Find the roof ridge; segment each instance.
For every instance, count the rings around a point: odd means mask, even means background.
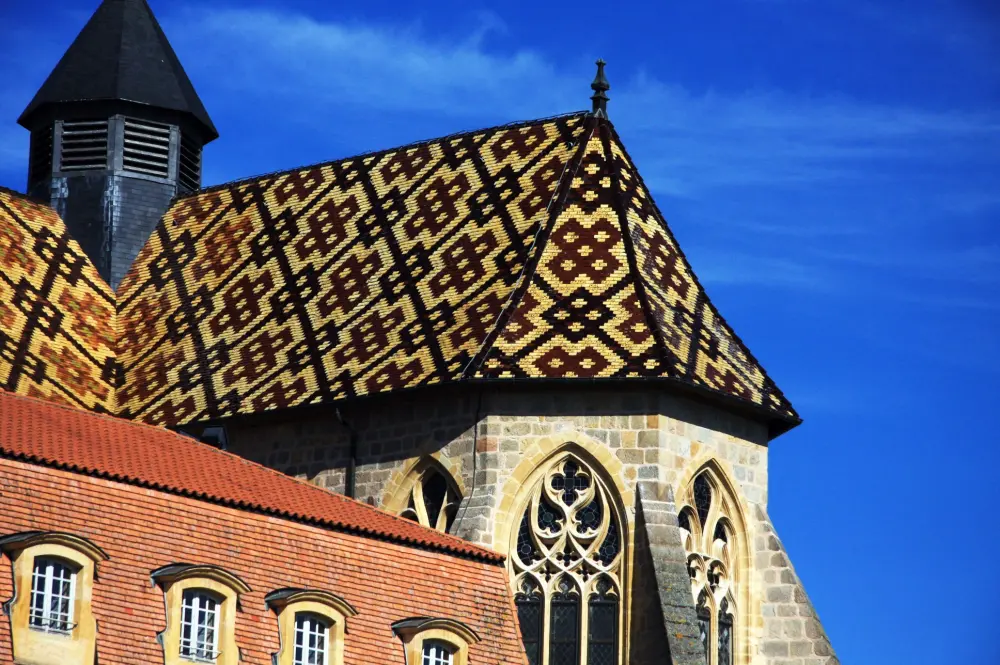
[[[759,370],[764,380],[762,390],[769,399],[772,395],[785,403],[794,419],[801,423],[801,419],[794,407],[767,372],[763,365],[750,350],[748,346],[739,336],[726,318],[722,316],[710,297],[707,290],[699,279],[683,249],[654,199],[651,191],[644,181],[635,163],[613,125],[609,121],[610,140],[614,142],[625,157],[632,176],[636,178],[637,186],[643,190],[647,196],[653,213],[657,222],[673,243],[678,256],[685,266],[693,283],[701,293],[701,298],[716,319],[723,323],[728,333],[747,357]],[[780,405],[770,404],[762,397],[761,406],[774,410]],[[661,341],[659,326],[653,325],[657,341]],[[643,295],[644,308],[648,306],[648,296]],[[637,272],[637,282],[642,280]],[[686,382],[687,377],[678,377]],[[694,367],[694,363],[688,363],[690,367]],[[697,312],[692,312],[693,315],[697,318]],[[692,348],[690,353],[694,353],[696,349]]]
[[[510,129],[548,122],[563,118],[590,115],[585,111],[574,111],[528,120],[515,121],[497,125],[455,132],[446,135],[422,139],[405,144],[378,149],[335,159],[268,172],[221,183],[174,196],[168,205],[168,209],[179,201],[241,185],[257,182],[266,178],[278,177],[306,170],[321,168],[351,160],[366,159],[404,150],[409,150],[441,141],[452,140],[474,134]]]
[[[506,327],[529,289],[555,223],[564,208],[575,177],[582,162],[590,138],[599,125],[590,113],[584,113],[590,126],[584,128],[575,151],[567,162],[553,193],[550,203],[551,209],[547,207],[545,223],[540,226],[516,283],[492,327],[476,353],[458,377],[464,379],[474,377],[481,369],[497,338]]]
[[[230,458],[248,466],[263,470],[285,482],[290,481],[347,502],[352,503],[411,526],[417,524],[390,512],[309,482],[283,473],[225,450],[203,443],[190,436],[182,434],[168,428],[75,407],[65,404],[8,391],[0,387],[0,396],[4,395],[45,406],[101,418],[114,423],[118,426],[127,425],[141,429],[150,428],[173,436],[189,445],[201,446],[204,450]],[[454,541],[455,545],[448,550],[458,553],[460,548],[482,557],[503,560],[503,554],[453,535],[433,530],[435,536]],[[418,541],[402,536],[383,532],[371,531],[385,538],[408,545],[436,546],[428,541]],[[239,509],[244,509],[244,503],[222,495],[214,495],[218,502],[222,502]],[[177,487],[174,492],[192,496],[199,500],[204,500],[195,491]],[[289,517],[293,514],[257,504],[258,509]],[[123,476],[136,483],[160,486],[156,483],[134,476]],[[330,526],[338,526],[342,529],[347,529],[347,525],[335,525],[330,521]],[[321,518],[310,518],[322,522],[328,521]],[[171,490],[167,487],[159,487],[166,492]],[[1,441],[0,449],[7,449]],[[205,494],[205,498],[212,498],[212,494]],[[416,525],[427,530],[423,525]]]

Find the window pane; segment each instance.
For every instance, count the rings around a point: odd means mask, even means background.
[[[719,617],[718,658],[718,665],[732,665],[732,615],[728,614],[726,610],[728,605],[727,601],[723,600]]]
[[[602,600],[595,597],[590,600],[588,623],[589,627],[588,654],[588,665],[617,665],[617,642],[618,602],[612,599]]]
[[[325,665],[327,657],[326,648],[329,626],[327,620],[321,616],[307,613],[298,613],[295,617],[295,647],[293,665]]]
[[[694,485],[694,497],[697,511],[702,527],[704,527],[707,520],[712,498],[712,492],[710,483],[705,474],[701,473],[695,480]]]
[[[549,665],[578,665],[579,657],[579,596],[567,594],[557,594],[552,598],[551,607]]]
[[[218,637],[217,632],[218,610],[218,599],[203,590],[191,589],[184,591],[182,598],[180,642],[180,655],[186,659],[197,661],[214,661],[218,655]]]
[[[707,596],[703,590],[699,597],[697,612],[699,628],[699,634],[707,662],[709,657],[709,651],[711,640],[711,614],[708,605]]]
[[[523,645],[528,658],[529,665],[541,665],[542,616],[542,609],[541,596],[534,594],[530,595],[518,594],[516,602]]]
[[[444,643],[435,641],[429,641],[424,644],[423,649],[422,665],[452,665],[452,650],[450,646]]]
[[[33,564],[31,597],[29,603],[29,626],[47,632],[69,632],[73,627],[73,603],[75,572],[69,565],[59,560],[38,557]]]

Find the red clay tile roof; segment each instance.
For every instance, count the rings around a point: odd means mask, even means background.
[[[499,554],[302,481],[167,430],[0,391],[0,455],[209,501],[214,503],[276,515],[321,526],[498,563],[504,560]]]

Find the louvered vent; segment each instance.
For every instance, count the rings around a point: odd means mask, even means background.
[[[53,149],[53,127],[50,123],[48,126],[31,134],[29,181],[32,185],[51,177]]]
[[[169,178],[170,127],[162,124],[125,118],[124,125],[123,169],[163,178]]]
[[[179,168],[179,181],[180,189],[188,192],[192,192],[200,188],[201,182],[201,158],[202,148],[198,141],[192,138],[187,133],[182,133]]]
[[[108,120],[95,120],[93,121],[83,121],[63,122],[62,127],[59,161],[59,171],[103,170],[107,168],[108,136]]]

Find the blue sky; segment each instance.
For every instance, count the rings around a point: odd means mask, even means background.
[[[771,444],[770,513],[843,662],[876,665],[1000,662],[996,630],[1000,575],[997,571],[1000,427],[995,403],[1000,377],[1000,15],[987,0],[721,0],[697,3],[521,2],[330,3],[319,0],[150,1],[222,135],[206,151],[205,184],[326,160],[462,130],[586,108],[595,57],[609,61],[610,115],[681,243],[719,308],[800,410],[806,423]],[[0,4],[0,70],[7,72],[0,96],[0,185],[24,189],[28,136],[14,121],[93,9],[97,0],[42,0]]]

